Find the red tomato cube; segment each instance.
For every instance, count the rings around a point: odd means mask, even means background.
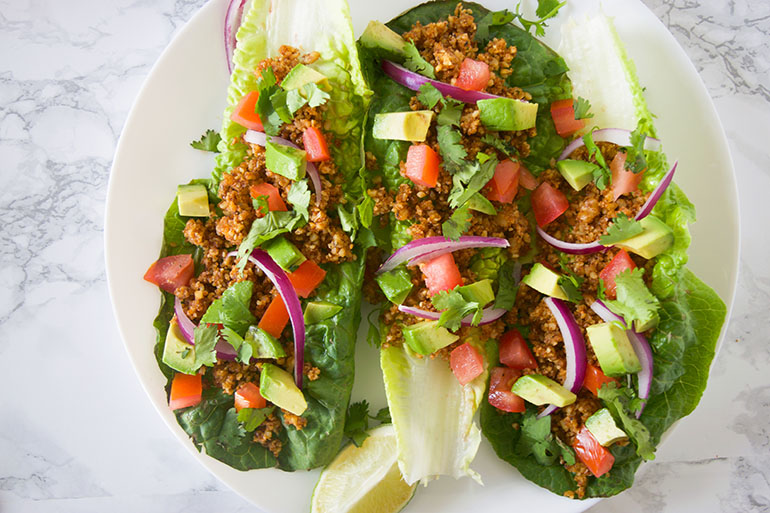
[[[490,377],[490,384],[488,398],[490,405],[503,411],[514,413],[520,413],[526,410],[525,401],[520,397],[511,391],[512,386],[521,375],[520,371],[503,367],[495,367],[492,371]]]
[[[169,400],[169,407],[173,410],[194,406],[200,403],[202,396],[202,378],[200,374],[190,375],[180,373],[176,373],[172,381]]]
[[[262,408],[266,407],[266,399],[261,395],[259,387],[255,384],[251,382],[241,384],[234,394],[234,404],[237,412],[244,408]]]
[[[288,274],[289,279],[300,297],[305,298],[309,297],[314,290],[322,283],[327,273],[317,264],[310,260],[305,260],[296,270]]]
[[[466,342],[452,350],[450,354],[450,366],[458,381],[461,385],[465,385],[483,373],[484,367],[484,362],[483,358],[477,349],[470,344]]]
[[[512,202],[518,191],[520,166],[518,162],[507,159],[498,163],[493,176],[486,186],[486,196],[489,200],[498,201],[502,203],[508,203]]]
[[[569,203],[565,194],[552,186],[548,182],[544,182],[531,194],[532,206],[535,218],[538,225],[541,229],[556,219],[568,209]]]
[[[252,91],[243,96],[230,115],[231,120],[249,129],[261,132],[265,131],[259,115],[256,112],[256,104],[260,94],[256,91]]]
[[[263,184],[252,185],[249,190],[252,198],[256,199],[261,196],[267,196],[268,207],[269,211],[287,211],[286,205],[282,198],[278,189],[274,186],[268,183],[261,183]],[[259,217],[264,217],[265,213],[260,211]]]
[[[501,363],[512,369],[534,369],[538,367],[537,362],[522,335],[518,330],[514,329],[505,333],[501,338],[499,342],[499,356]]]
[[[425,282],[432,296],[442,291],[452,290],[457,286],[463,284],[463,280],[452,254],[447,253],[419,265],[424,276]]]
[[[598,397],[598,391],[603,384],[613,382],[618,383],[618,379],[606,376],[600,368],[589,363],[586,367],[586,372],[583,384],[585,388]]]
[[[414,144],[410,146],[407,154],[405,176],[410,179],[413,183],[427,187],[436,187],[439,170],[439,158],[435,151],[427,144]]]
[[[632,270],[637,267],[629,255],[625,250],[620,249],[613,259],[600,271],[599,276],[603,281],[606,295],[611,298],[615,298],[616,294],[616,288],[615,277],[625,270]]]
[[[309,126],[303,133],[303,141],[304,149],[306,152],[306,160],[310,162],[317,162],[329,160],[331,158],[325,138],[322,132],[317,128],[313,126]]]
[[[557,133],[562,137],[566,137],[570,136],[585,126],[585,120],[576,120],[574,111],[573,98],[556,101],[551,104],[551,114]]]
[[[614,457],[607,448],[603,447],[594,437],[584,425],[576,436],[573,446],[577,456],[588,468],[594,476],[598,478],[608,472],[612,467],[615,461]]]
[[[637,173],[625,169],[626,158],[627,156],[625,152],[619,151],[615,156],[610,164],[610,168],[612,175],[612,181],[611,185],[613,193],[614,200],[616,200],[621,196],[637,189],[644,175],[644,171]]]
[[[454,85],[465,90],[481,91],[488,85],[491,74],[486,62],[474,60],[466,57],[461,64],[459,73]]]
[[[173,293],[178,287],[187,285],[194,275],[194,262],[191,254],[181,254],[179,255],[173,255],[161,258],[152,264],[146,272],[143,278],[147,281],[156,285],[166,292]]]

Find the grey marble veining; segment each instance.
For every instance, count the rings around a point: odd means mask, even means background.
[[[0,219],[0,432],[0,512],[257,511],[213,478],[180,447],[147,402],[120,344],[109,304],[104,275],[102,235],[105,193],[113,151],[130,107],[148,71],[172,37],[205,1],[121,0],[103,2],[39,0],[0,0]],[[770,302],[770,273],[765,266],[770,247],[766,233],[766,191],[770,190],[770,2],[759,0],[710,1],[706,0],[646,1],[691,57],[714,99],[733,152],[740,192],[743,242],[739,287],[730,327],[701,406],[668,439],[653,462],[642,467],[632,490],[594,506],[592,513],[636,511],[770,512],[770,346],[767,331]]]

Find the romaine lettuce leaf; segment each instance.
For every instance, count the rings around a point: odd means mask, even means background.
[[[418,356],[404,345],[400,347],[393,346],[381,348],[381,366],[383,373],[388,404],[398,443],[398,464],[404,479],[410,485],[418,481],[425,483],[441,475],[449,475],[455,477],[469,476],[481,483],[481,477],[470,468],[481,440],[481,433],[473,418],[484,395],[487,377],[486,365],[484,373],[465,386],[460,385],[446,360]]]

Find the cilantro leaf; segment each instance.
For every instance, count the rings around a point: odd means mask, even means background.
[[[277,236],[292,231],[305,223],[302,215],[295,211],[288,212],[276,211],[270,211],[264,217],[258,218],[253,222],[248,233],[238,248],[237,265],[239,269],[243,270],[248,262],[247,256],[258,246],[267,241],[272,239]]]
[[[605,246],[609,246],[621,241],[626,240],[639,234],[643,231],[643,229],[640,223],[634,219],[629,218],[623,213],[619,213],[610,226],[609,226],[606,234],[600,237],[599,242]]]
[[[366,228],[370,228],[373,220],[374,212],[374,205],[375,203],[372,197],[367,194],[362,202],[357,206],[358,216],[360,220],[362,226]]]
[[[476,39],[480,42],[485,42],[490,39],[489,32],[489,28],[492,26],[499,26],[509,23],[514,20],[515,15],[506,9],[505,10],[488,13],[477,22]]]
[[[442,108],[437,117],[437,126],[452,125],[459,127],[463,109],[465,104],[451,98],[444,98],[441,100]]]
[[[377,420],[381,423],[385,424],[392,423],[392,420],[389,409],[387,406],[380,409],[375,416],[370,416],[370,418]]]
[[[473,323],[479,323],[482,315],[483,306],[474,301],[467,301],[458,290],[443,291],[431,298],[431,302],[437,309],[441,311],[441,315],[438,321],[438,326],[444,326],[451,331],[455,331],[460,328],[462,319],[468,315],[474,313]]]
[[[302,96],[299,89],[292,89],[287,91],[286,100],[286,105],[288,109],[292,116],[303,106],[309,101],[306,98]]]
[[[258,216],[263,216],[269,212],[269,197],[266,195],[261,195],[256,198],[252,198],[252,204]]]
[[[599,167],[593,171],[593,180],[599,190],[604,190],[609,185],[611,178],[611,172],[599,148],[594,141],[592,136],[593,132],[589,132],[583,136],[583,140],[588,152],[589,161],[592,158]]]
[[[454,211],[450,218],[442,224],[442,232],[445,237],[452,240],[458,240],[462,234],[466,232],[470,226],[470,222],[472,217],[468,203],[467,202]]]
[[[656,325],[659,319],[660,300],[651,293],[645,284],[643,278],[644,268],[626,269],[615,277],[617,300],[608,300],[604,302],[610,310],[624,318],[628,327],[632,325],[636,331],[645,331]]]
[[[330,94],[321,89],[316,83],[309,83],[302,87],[304,93],[307,99],[308,105],[311,107],[317,107],[321,105],[330,99]]]
[[[443,96],[439,90],[428,81],[420,86],[417,96],[418,100],[423,104],[432,109],[436,105],[443,99]]]
[[[641,122],[631,134],[630,139],[631,145],[625,148],[627,156],[625,164],[625,168],[636,174],[643,172],[647,167],[647,163],[644,150],[645,142],[647,135],[643,130]]]
[[[561,456],[564,460],[567,465],[574,465],[576,461],[575,456],[574,450],[559,438],[555,436],[554,439],[560,450]]]
[[[615,419],[619,419],[623,425],[623,429],[636,446],[637,454],[646,460],[654,460],[655,447],[649,431],[643,423],[630,415],[629,412],[638,402],[632,389],[625,387],[620,387],[615,383],[607,383],[598,390],[598,397],[603,400]]]
[[[198,141],[192,141],[190,144],[193,148],[205,151],[219,153],[217,146],[221,139],[220,134],[212,129],[208,129],[200,138]]]
[[[287,104],[287,98],[288,92],[281,89],[279,89],[271,95],[270,100],[275,113],[282,122],[289,123],[293,120],[293,113],[291,113]]]
[[[486,144],[494,148],[502,153],[509,158],[513,158],[518,155],[518,151],[512,146],[507,143],[502,139],[494,135],[488,133],[483,136],[481,140]]]
[[[520,4],[516,6],[515,15],[519,22],[525,30],[529,32],[531,28],[535,28],[535,35],[541,37],[545,35],[545,29],[547,25],[545,21],[555,16],[562,6],[566,5],[566,0],[560,3],[556,0],[538,0],[538,5],[536,13],[539,19],[535,20],[526,20],[520,13]]]
[[[449,201],[450,207],[455,208],[469,200],[473,195],[477,193],[487,184],[494,174],[495,168],[498,162],[497,158],[493,157],[482,164],[477,160],[472,162],[468,161],[463,161],[463,166],[455,166],[454,168],[445,161],[447,167],[453,174],[453,187],[449,195]]]
[[[201,319],[201,325],[208,323],[211,324],[222,324],[239,335],[244,334],[250,325],[256,323],[256,317],[250,312],[250,304],[253,292],[254,283],[250,281],[246,280],[234,284],[224,291],[221,297],[215,300],[209,307]]]
[[[309,214],[308,210],[311,197],[311,193],[308,186],[308,179],[302,179],[292,183],[287,194],[287,199],[292,206],[294,211],[298,213],[306,222],[309,218]]]
[[[549,415],[538,419],[536,415],[532,409],[527,409],[520,426],[521,434],[514,450],[522,457],[533,455],[540,465],[550,465],[554,463],[559,455],[564,454],[563,444],[560,444],[551,432],[551,416]],[[574,456],[570,455],[574,460]],[[568,461],[566,457],[564,461]]]
[[[220,331],[220,335],[238,352],[241,348],[244,342],[244,338],[232,329],[227,327],[223,327]],[[242,363],[248,363],[248,359]]]
[[[575,274],[569,267],[569,263],[565,254],[559,254],[559,263],[560,267],[565,274],[560,277],[557,284],[562,288],[570,302],[576,303],[580,304],[583,300],[582,294],[579,290],[585,279]]]
[[[367,433],[368,425],[368,413],[369,405],[366,399],[362,401],[350,404],[346,413],[344,429],[345,436],[349,437],[358,448],[370,434]]]
[[[278,134],[279,129],[282,122],[280,115],[276,110],[275,106],[272,99],[275,94],[282,91],[278,85],[272,67],[267,67],[261,71],[261,75],[257,82],[257,90],[259,94],[255,109],[261,120],[266,134],[274,136]],[[286,107],[288,96],[276,97],[276,104]]]
[[[500,268],[498,272],[498,286],[495,298],[494,308],[509,310],[513,307],[517,294],[518,286],[514,284],[514,270],[515,262],[512,260],[507,260]]]
[[[437,128],[437,136],[440,152],[444,160],[456,165],[457,166],[462,166],[467,153],[464,147],[461,143],[461,136],[460,132],[447,125],[439,125]]]
[[[403,51],[405,55],[405,60],[403,64],[409,70],[431,78],[435,79],[435,71],[432,65],[426,60],[422,56],[413,42],[409,41],[404,46]]]
[[[591,105],[589,101],[579,96],[575,102],[574,115],[576,120],[592,118],[594,113],[590,113]]]
[[[247,432],[253,432],[258,426],[262,424],[273,411],[275,407],[273,406],[262,408],[242,408],[237,415],[237,419],[242,425],[243,429]]]
[[[195,352],[195,370],[204,365],[209,366],[215,365],[217,360],[215,347],[218,340],[218,330],[216,326],[206,324],[202,321],[194,330]]]

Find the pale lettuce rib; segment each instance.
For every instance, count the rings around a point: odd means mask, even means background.
[[[484,395],[487,376],[486,371],[466,386],[460,385],[446,360],[416,355],[405,346],[391,347],[381,349],[381,363],[388,403],[397,438],[398,452],[398,464],[405,481],[410,485],[421,480],[425,484],[441,475],[457,477],[469,476],[481,484],[481,477],[469,467],[477,452],[481,439],[480,429],[472,419]]]

